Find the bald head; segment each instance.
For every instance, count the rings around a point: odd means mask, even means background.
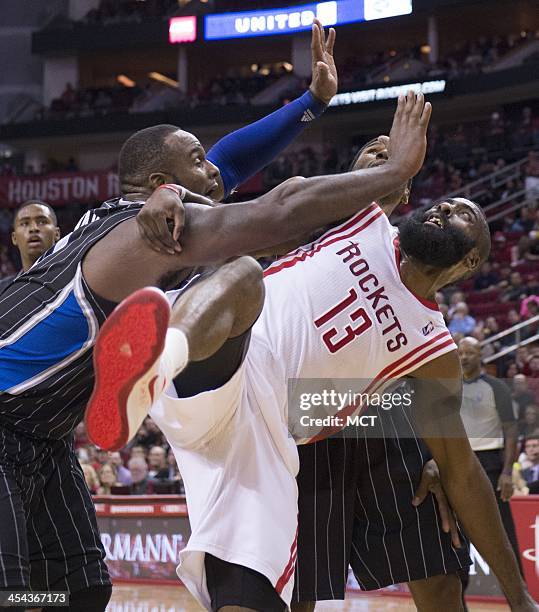
[[[481,369],[481,343],[475,338],[468,336],[461,339],[458,344],[458,351],[465,380],[476,378],[480,375]]]
[[[140,130],[127,139],[120,150],[118,165],[118,171],[122,191],[130,186],[142,186],[147,182],[150,175],[155,172],[165,172],[168,168],[167,152],[168,154],[167,137],[176,132],[181,132],[179,127],[169,124],[162,124]]]
[[[119,157],[119,177],[122,194],[129,199],[136,200],[147,197],[160,186],[167,183],[179,184],[200,195],[205,195],[217,200],[224,196],[223,187],[218,168],[207,158],[204,148],[194,135],[170,124],[162,124],[141,130],[132,135],[123,145]]]

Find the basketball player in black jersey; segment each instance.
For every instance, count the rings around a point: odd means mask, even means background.
[[[115,304],[139,288],[150,285],[165,287],[192,273],[193,267],[226,261],[231,257],[295,239],[301,245],[304,236],[316,228],[353,214],[360,206],[391,192],[420,169],[425,151],[425,134],[431,110],[420,95],[401,98],[393,127],[397,142],[385,167],[339,176],[288,182],[254,202],[220,207],[206,206],[211,202],[185,189],[167,185],[141,203],[100,211],[95,221],[61,240],[52,252],[14,280],[0,297],[0,474],[2,535],[0,589],[64,589],[72,592],[72,609],[79,612],[103,610],[110,595],[110,582],[105,565],[93,508],[80,468],[73,460],[71,435],[84,410],[93,383],[92,350],[98,330]],[[254,260],[243,257],[224,264],[190,290],[175,304],[173,316],[184,345],[174,344],[175,357],[182,350],[181,363],[200,361],[217,352],[228,339],[242,336],[257,316],[262,303],[263,289],[260,269]],[[141,209],[154,223],[156,233],[168,217],[180,222],[185,213],[185,229],[182,235],[181,253],[172,254],[151,249],[140,231],[136,219]],[[194,143],[198,150],[185,180],[195,176],[211,190],[216,178],[216,169],[204,159],[203,149]],[[147,328],[146,346],[151,347],[153,330]]]

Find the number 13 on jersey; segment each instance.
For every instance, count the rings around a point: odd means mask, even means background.
[[[322,330],[322,339],[330,353],[334,354],[346,346],[372,326],[372,322],[363,307],[357,307],[358,295],[355,289],[350,288],[347,296],[315,320],[314,323],[317,328]],[[352,324],[347,324],[338,328],[335,326],[327,327],[330,322],[340,314],[346,312]]]

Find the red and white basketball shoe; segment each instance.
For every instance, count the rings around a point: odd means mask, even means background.
[[[89,439],[104,450],[117,450],[123,447],[134,437],[156,398],[161,394],[168,385],[174,373],[166,364],[167,360],[162,358],[170,315],[170,306],[163,292],[155,288],[149,287],[137,291],[120,303],[103,324],[96,341],[93,356],[95,375],[94,389],[86,410],[85,423]]]

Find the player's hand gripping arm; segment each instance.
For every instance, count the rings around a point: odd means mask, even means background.
[[[414,415],[422,435],[439,467],[442,485],[451,504],[471,541],[485,559],[495,574],[512,610],[520,612],[538,610],[524,585],[514,554],[503,527],[492,487],[470,446],[460,416],[462,388],[460,365],[456,351],[445,355],[415,371],[413,375],[416,379],[414,409]]]
[[[188,205],[185,230],[182,239],[183,252],[181,256],[185,265],[204,265],[222,261],[232,256],[257,252],[263,249],[287,242],[297,241],[296,246],[300,245],[305,235],[321,227],[348,217],[368,206],[374,201],[392,192],[418,172],[423,164],[426,148],[426,133],[431,113],[431,103],[425,103],[423,95],[410,92],[407,97],[400,96],[391,131],[387,163],[379,167],[364,169],[344,174],[301,179],[291,179],[254,201],[211,208],[204,208]]]

